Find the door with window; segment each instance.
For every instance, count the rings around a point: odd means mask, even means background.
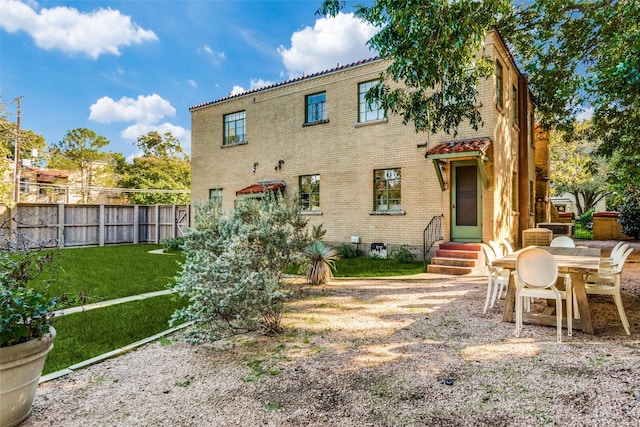
[[[482,211],[481,207],[482,191],[481,180],[479,176],[478,168],[476,162],[451,162],[451,179],[452,183],[451,190],[451,240],[462,242],[477,242],[482,240]]]

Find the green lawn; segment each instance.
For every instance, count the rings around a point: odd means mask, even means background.
[[[130,344],[169,329],[168,321],[175,310],[186,305],[187,301],[174,294],[170,294],[116,305],[63,316],[55,319],[54,323],[57,333],[57,337],[52,351],[48,354],[42,374],[46,374],[67,368],[75,364]]]
[[[167,284],[172,283],[179,272],[179,262],[185,261],[182,253],[162,254],[150,254],[149,250],[161,248],[159,245],[141,244],[67,249],[61,250],[61,270],[48,290],[48,294],[57,295],[65,294],[73,298],[81,293],[88,295],[88,303],[102,301],[165,289]],[[172,294],[61,316],[53,323],[57,331],[57,337],[53,350],[49,353],[43,372],[45,374],[67,368],[72,365],[130,344],[168,329],[168,321],[175,310],[187,304],[187,300]],[[423,262],[402,263],[392,260],[375,259],[366,257],[337,260],[335,277],[373,277],[416,274],[424,271]],[[297,267],[287,272],[297,274]]]
[[[65,295],[72,299],[81,294],[88,296],[87,303],[103,301],[165,289],[167,284],[172,283],[179,270],[178,262],[184,261],[184,257],[181,253],[161,254],[149,254],[150,250],[163,248],[159,245],[139,244],[96,247],[73,248],[60,250],[60,261],[61,269],[55,274],[55,281],[51,284],[47,293],[51,295]]]
[[[334,277],[373,277],[394,276],[411,275],[426,272],[423,261],[406,263],[402,263],[389,259],[379,259],[368,257],[357,257],[353,258],[339,259],[335,262],[336,266],[334,273]],[[285,273],[292,274],[299,274],[299,266],[294,266],[287,269]]]

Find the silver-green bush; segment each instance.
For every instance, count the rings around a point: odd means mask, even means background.
[[[237,334],[253,331],[276,334],[282,330],[281,321],[285,296],[283,289],[283,270],[288,265],[301,262],[302,251],[310,242],[306,227],[307,221],[299,214],[296,203],[287,204],[280,195],[272,195],[261,201],[246,202],[239,205],[228,216],[224,216],[210,206],[197,207],[196,227],[186,234],[183,249],[186,258],[174,289],[182,295],[188,297],[190,302],[187,307],[174,313],[173,321],[193,321],[195,325],[188,337],[194,342],[211,341]]]

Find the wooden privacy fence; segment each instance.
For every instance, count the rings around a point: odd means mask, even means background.
[[[21,203],[12,208],[6,207],[0,208],[3,227],[0,231],[5,237],[28,235],[29,241],[40,242],[49,242],[47,246],[69,247],[105,245],[129,243],[160,243],[165,239],[183,235],[186,228],[190,226],[190,205],[126,205],[46,204]]]

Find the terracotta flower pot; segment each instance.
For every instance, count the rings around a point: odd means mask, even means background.
[[[53,347],[53,342],[56,336],[55,328],[51,327],[50,332],[41,339],[34,340],[0,349],[0,427],[9,427],[16,426],[29,416],[38,385],[39,380],[47,354]]]

